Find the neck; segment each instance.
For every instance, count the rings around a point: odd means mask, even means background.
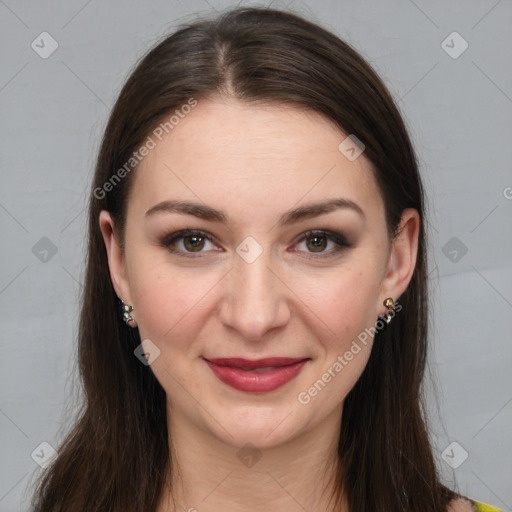
[[[194,425],[175,410],[168,414],[171,469],[167,481],[166,489],[161,496],[156,512],[212,512],[220,510],[227,512],[243,510],[249,512],[261,512],[270,510],[285,510],[289,512],[303,512],[310,509],[319,512],[335,512],[348,510],[345,503],[336,506],[329,500],[334,488],[338,457],[337,453],[342,411],[338,408],[316,428],[299,435],[285,444],[261,450],[250,445],[240,448],[229,445]]]

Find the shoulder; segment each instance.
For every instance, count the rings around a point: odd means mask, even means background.
[[[502,512],[501,510],[492,506],[473,500],[461,497],[454,500],[449,504],[447,508],[447,512]]]
[[[477,510],[475,504],[468,499],[464,498],[458,498],[451,501],[447,507],[447,512],[476,512]]]

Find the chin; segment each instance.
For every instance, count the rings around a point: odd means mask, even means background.
[[[209,426],[213,435],[223,442],[238,449],[242,448],[249,443],[260,450],[269,449],[276,447],[291,441],[298,436],[303,429],[297,423],[297,418],[290,407],[277,410],[275,408],[252,406],[253,407],[244,406],[242,411],[232,411],[229,415],[229,421],[223,420],[220,426],[217,422],[208,420]],[[218,416],[227,418],[225,413]]]

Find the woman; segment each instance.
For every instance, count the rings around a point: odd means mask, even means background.
[[[86,400],[80,416],[39,486],[34,502],[36,511],[131,511],[302,510],[356,512],[496,510],[461,497],[440,483],[429,439],[420,392],[427,351],[427,294],[423,191],[414,152],[398,110],[381,80],[355,51],[329,32],[294,15],[267,9],[235,9],[212,21],[197,22],[174,33],[147,54],[128,79],[111,114],[99,154],[90,201],[88,262],[79,333],[79,359]]]

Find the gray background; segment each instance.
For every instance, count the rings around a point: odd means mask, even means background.
[[[512,394],[510,322],[512,305],[511,269],[512,155],[512,1],[465,1],[294,1],[288,8],[326,26],[356,47],[373,65],[394,93],[410,128],[419,155],[429,198],[430,262],[433,310],[431,378],[427,383],[439,464],[447,480],[465,494],[512,511]],[[74,366],[74,344],[83,265],[86,194],[101,134],[110,108],[135,61],[155,42],[180,23],[236,4],[214,0],[101,2],[97,0],[58,2],[0,0],[1,67],[0,98],[2,112],[0,124],[1,160],[0,218],[2,247],[0,279],[1,342],[0,373],[0,511],[27,510],[29,486],[39,467],[30,455],[44,441],[56,447],[69,424]],[[32,41],[42,46],[40,35],[45,30],[59,43],[56,51],[44,60],[31,46]],[[469,45],[463,53],[464,41],[450,35],[456,30]],[[48,51],[51,42],[47,38],[39,51]],[[287,3],[275,1],[273,7],[285,7]]]

